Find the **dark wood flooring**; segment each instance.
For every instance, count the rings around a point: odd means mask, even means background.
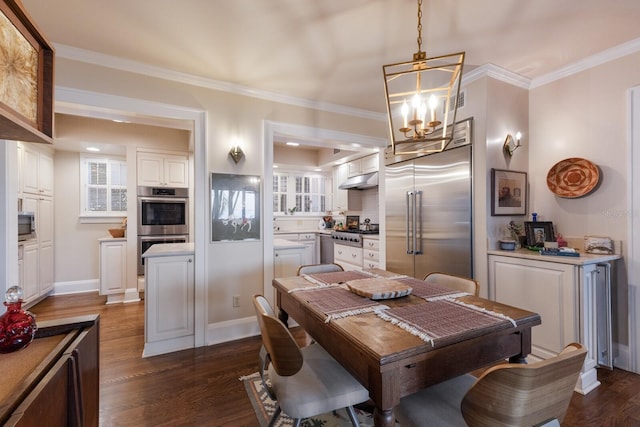
[[[258,426],[257,420],[239,377],[257,372],[257,354],[260,344],[259,336],[218,345],[188,350],[147,358],[141,358],[144,339],[144,303],[117,304],[105,305],[106,298],[95,294],[74,295],[49,297],[30,309],[40,321],[97,312],[101,315],[100,346],[100,426]],[[597,371],[602,385],[586,396],[575,393],[562,426],[640,426],[640,375],[616,369]],[[297,336],[304,338],[303,332]]]

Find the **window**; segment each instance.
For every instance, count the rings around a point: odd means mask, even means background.
[[[119,158],[81,156],[81,196],[81,216],[104,217],[114,216],[119,217],[125,216],[127,211],[127,175],[126,160]]]
[[[322,213],[326,211],[327,207],[326,201],[327,197],[326,190],[328,177],[323,175],[299,172],[274,173],[273,184],[273,207],[274,213],[287,214],[295,212],[308,213]]]

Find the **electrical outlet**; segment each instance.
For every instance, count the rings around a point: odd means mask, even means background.
[[[235,308],[240,307],[240,295],[234,295],[233,298],[233,307]]]

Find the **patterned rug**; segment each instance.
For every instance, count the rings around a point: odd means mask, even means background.
[[[270,399],[264,389],[258,373],[253,374],[239,379],[245,384],[245,389],[253,407],[261,427],[266,427],[274,412],[276,406],[274,401]],[[334,413],[328,413],[307,419],[302,422],[302,427],[335,427],[352,426],[348,416],[344,409],[340,409]],[[371,414],[355,409],[361,426],[366,427],[373,426],[373,419]],[[277,427],[287,427],[293,425],[293,420],[282,412],[275,425]]]

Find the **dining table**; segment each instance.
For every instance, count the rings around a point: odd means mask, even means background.
[[[428,284],[422,280],[380,269],[370,269],[311,274],[273,279],[274,296],[279,318],[286,324],[291,317],[319,344],[353,375],[369,392],[373,408],[374,426],[395,426],[394,407],[399,404],[401,398],[432,385],[502,361],[523,363],[531,350],[531,328],[542,323],[539,314],[440,286]]]

